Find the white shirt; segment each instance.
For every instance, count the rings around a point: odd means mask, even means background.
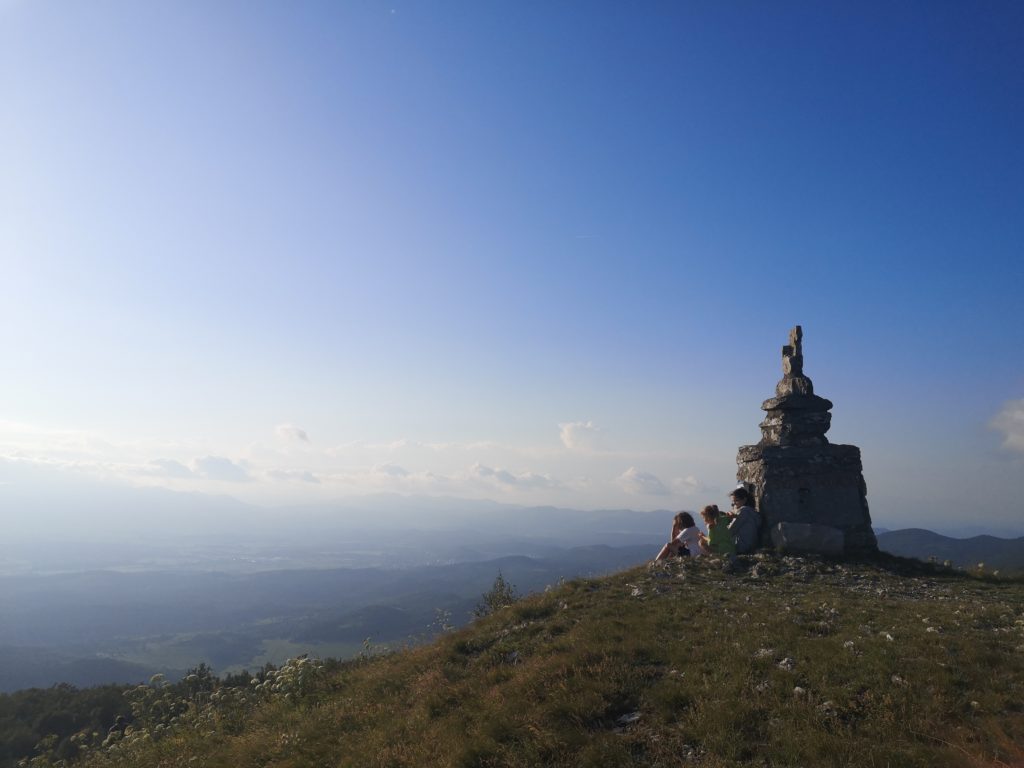
[[[686,527],[677,535],[676,540],[686,546],[691,556],[695,557],[701,555],[701,550],[699,534],[699,529],[695,527]]]

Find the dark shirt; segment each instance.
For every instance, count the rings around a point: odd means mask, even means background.
[[[758,537],[761,521],[761,516],[756,510],[748,506],[744,506],[738,510],[735,517],[729,526],[735,540],[737,553],[743,554],[751,552],[758,545]]]

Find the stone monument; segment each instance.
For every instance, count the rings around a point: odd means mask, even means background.
[[[741,446],[737,455],[738,481],[752,491],[763,520],[761,544],[788,551],[806,551],[832,555],[866,555],[877,552],[877,542],[872,530],[859,447],[831,444],[825,436],[830,427],[832,402],[814,394],[812,381],[803,373],[802,328],[797,326],[790,331],[788,344],[782,348],[783,376],[776,386],[776,395],[761,404],[766,416],[760,426],[763,439],[756,445]]]

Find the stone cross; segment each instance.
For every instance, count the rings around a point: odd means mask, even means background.
[[[797,325],[789,332],[789,344],[782,348],[783,362],[783,372],[785,377],[799,377],[803,376],[802,334],[802,327]]]

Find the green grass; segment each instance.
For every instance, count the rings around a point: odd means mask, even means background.
[[[308,766],[712,766],[1024,766],[1024,689],[1024,584],[919,569],[913,576],[876,566],[841,566],[813,561],[808,575],[797,564],[766,557],[752,574],[749,560],[734,573],[725,573],[718,562],[707,558],[640,568],[598,580],[579,580],[519,602],[427,646],[336,666],[313,694],[295,702],[273,700],[247,709],[241,722],[211,707],[157,739],[145,739],[93,757],[93,767],[297,768]]]

